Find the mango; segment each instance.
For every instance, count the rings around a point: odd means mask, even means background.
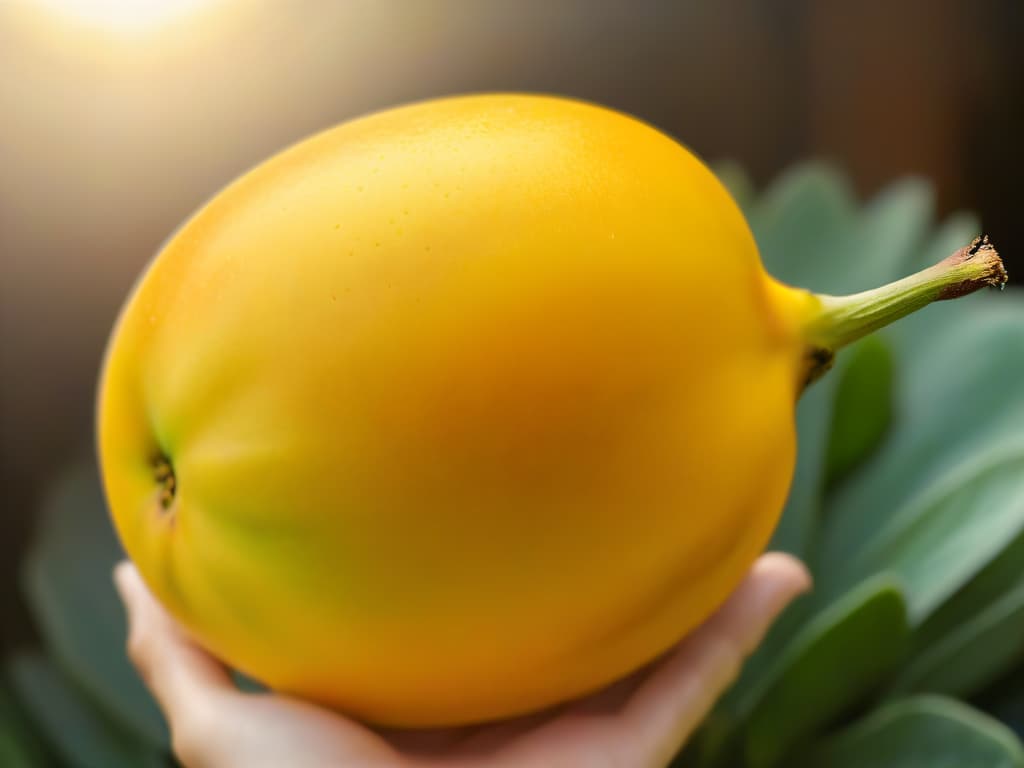
[[[120,540],[154,593],[204,648],[267,685],[381,725],[424,727],[476,722],[531,712],[598,689],[657,657],[708,616],[727,596],[768,541],[784,503],[795,457],[794,406],[805,384],[821,372],[839,346],[944,291],[955,281],[999,282],[987,242],[941,268],[942,277],[855,298],[818,297],[768,277],[744,217],[716,177],[682,145],[639,120],[594,105],[553,97],[500,94],[452,98],[406,106],[354,120],[301,142],[246,173],[199,210],[164,246],[128,299],[111,337],[98,394],[98,443],[105,489]]]

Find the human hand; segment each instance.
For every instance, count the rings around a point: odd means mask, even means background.
[[[134,566],[124,561],[115,569],[115,582],[129,613],[128,653],[169,721],[174,751],[187,768],[348,768],[352,766],[382,768],[660,768],[668,763],[738,673],[743,659],[757,646],[776,617],[791,600],[810,587],[810,578],[801,563],[786,555],[771,552],[759,558],[737,590],[713,616],[654,664],[598,693],[540,714],[499,723],[435,731],[396,731],[369,727],[332,711],[282,694],[242,692],[237,689],[226,667],[192,642],[149,592]]]

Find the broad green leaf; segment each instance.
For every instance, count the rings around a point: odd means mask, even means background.
[[[818,381],[802,396],[797,408],[798,457],[793,481],[784,511],[768,548],[793,554],[813,568],[815,552],[814,548],[821,511],[826,450],[836,379],[828,377]],[[808,599],[802,598],[791,604],[774,624],[757,650],[745,663],[738,681],[723,701],[723,710],[729,711],[748,688],[762,678],[809,616]]]
[[[802,272],[835,270],[842,264],[842,244],[853,238],[858,228],[858,213],[846,180],[828,165],[807,164],[795,168],[780,178],[755,203],[745,205],[767,271],[778,279],[811,288],[809,282],[798,279]],[[824,488],[824,463],[834,396],[835,378],[826,377],[813,385],[801,396],[796,409],[798,451],[794,477],[784,510],[768,548],[788,552],[808,562],[812,559]],[[791,606],[773,627],[758,652],[745,665],[741,678],[723,704],[723,709],[730,710],[733,696],[743,691],[750,680],[760,679],[765,668],[801,625],[804,617],[797,607]]]
[[[734,161],[721,161],[713,165],[712,170],[716,176],[728,190],[739,207],[745,211],[749,208],[755,198],[755,193],[753,183],[749,176],[741,165]]]
[[[747,761],[751,768],[765,768],[776,765],[792,748],[859,702],[880,683],[904,653],[908,634],[903,596],[898,585],[883,574],[838,600],[805,625],[778,657],[773,668],[757,686],[749,689],[740,710],[748,710],[745,732]]]
[[[4,684],[0,683],[0,766],[7,768],[44,768],[51,763],[37,735],[13,697]]]
[[[736,722],[730,714],[717,707],[703,722],[699,730],[689,737],[681,750],[667,768],[716,768],[742,765],[742,744],[736,737]]]
[[[914,272],[911,265],[927,236],[932,221],[934,200],[930,185],[920,179],[908,178],[890,184],[866,205],[861,215],[856,237],[848,247],[842,269],[837,269],[829,292],[849,293],[874,288]]]
[[[1024,534],[1020,534],[996,558],[991,561],[966,585],[935,611],[914,633],[914,648],[920,650],[935,644],[986,609],[995,604],[1018,588],[1024,581]]]
[[[891,336],[900,379],[896,395],[897,427],[858,481],[845,487],[830,500],[830,519],[845,548],[855,548],[872,537],[896,507],[990,442],[990,437],[1018,432],[1024,406],[1024,390],[1006,385],[1024,373],[1024,304],[1005,296],[972,304],[969,297],[952,304],[929,307],[921,313],[938,312],[928,318],[928,334],[910,341],[901,336]]]
[[[883,439],[892,419],[894,361],[889,344],[878,334],[864,339],[852,348],[832,376],[836,378],[836,393],[827,451],[827,484],[833,485],[844,477],[863,460],[871,454]]]
[[[924,241],[932,214],[932,194],[927,184],[911,178],[886,187],[860,214],[852,205],[849,191],[835,172],[824,166],[802,166],[783,177],[766,193],[752,214],[752,222],[768,271],[797,285],[833,293],[848,292],[878,285],[904,275],[916,249]],[[839,376],[833,372],[802,395],[797,412],[798,436],[798,461],[789,499],[771,546],[807,558],[821,512],[821,495],[826,479],[826,451],[836,454],[835,462],[847,461],[847,470],[874,448],[888,421],[888,411],[872,411],[871,417],[840,415],[830,401]],[[859,395],[858,386],[891,367],[885,353],[877,350],[882,342],[870,338],[857,346],[868,360],[859,360],[855,349],[840,355],[839,371],[869,369],[840,395],[846,400]],[[889,400],[890,373],[863,404],[871,408]],[[829,437],[833,417],[844,419],[839,429],[860,428],[860,434]]]
[[[1019,559],[1008,545],[1024,535],[1024,385],[1024,297],[1002,294],[985,293],[926,309],[840,354],[835,371],[805,393],[798,409],[799,441],[798,467],[786,509],[772,545],[802,555],[815,570],[816,590],[787,610],[718,709],[702,740],[701,764],[738,768],[744,762],[734,749],[744,739],[754,768],[803,755],[802,741],[813,737],[869,692],[927,689],[973,691],[1018,660],[1022,628]],[[788,172],[761,197],[743,202],[769,272],[786,282],[826,293],[846,293],[875,286],[933,264],[970,242],[981,231],[975,216],[958,213],[933,230],[932,194],[927,184],[911,178],[892,185],[859,209],[842,177],[826,166],[806,165]],[[787,678],[786,671],[815,645],[809,638],[820,631],[841,647],[846,641],[843,629],[823,630],[851,610],[850,601],[882,580],[904,597],[900,641],[865,655],[880,654],[879,666],[860,690],[848,689],[819,705],[818,689],[831,690],[830,672]],[[833,659],[842,687],[849,664]],[[899,657],[911,642],[915,653]],[[838,390],[826,398],[824,384]]]
[[[837,294],[869,289],[908,274],[932,221],[933,197],[929,185],[918,179],[905,179],[888,186],[861,210],[857,208],[845,179],[830,167],[817,164],[806,164],[787,172],[749,207],[749,219],[769,273],[785,282],[819,292]]]
[[[796,169],[777,182],[762,199],[752,217],[768,270],[797,284],[834,291],[855,290],[894,279],[907,272],[915,250],[924,241],[931,218],[932,198],[928,186],[917,180],[898,181],[879,194],[862,214],[855,211],[845,184],[827,167],[810,165]],[[770,547],[797,554],[816,569],[816,542],[826,478],[850,469],[874,450],[889,423],[893,365],[885,342],[875,335],[839,357],[837,370],[810,387],[801,397],[797,410],[798,458],[790,495]],[[812,613],[806,600],[789,608],[769,634],[760,651],[748,662],[736,690],[742,690],[761,675],[764,668]],[[848,411],[852,405],[871,410],[868,416]],[[825,468],[828,454],[836,467],[830,472]],[[868,392],[861,391],[866,381],[874,387]],[[813,219],[805,231],[799,224]]]
[[[798,402],[796,414],[798,442],[798,454],[794,477],[784,511],[770,544],[770,549],[788,552],[804,559],[811,557],[821,509],[825,475],[824,471],[836,382],[836,378],[826,377],[811,386]]]
[[[748,204],[750,223],[767,270],[776,278],[806,287],[813,287],[800,279],[802,272],[825,272],[838,267],[843,254],[837,245],[853,238],[858,225],[858,214],[851,191],[844,177],[826,164],[806,164],[793,169],[779,179],[754,204]],[[806,558],[820,512],[823,456],[831,414],[832,382],[827,379],[818,383],[804,394],[797,407],[798,455],[794,480],[784,513],[770,546]]]
[[[826,449],[832,414],[836,378],[826,377],[811,386],[797,404],[798,454],[794,477],[784,511],[767,549],[791,553],[813,567],[814,549],[822,503]],[[748,687],[761,678],[807,619],[807,599],[799,599],[788,607],[774,624],[756,652],[745,662],[740,678],[722,703],[723,717],[728,720],[735,701]]]
[[[981,695],[975,698],[974,703],[984,711],[997,718],[1017,734],[1018,738],[1024,738],[1024,666],[1018,666],[1015,670],[1000,678],[997,683],[991,686]]]
[[[890,695],[921,691],[967,696],[974,694],[1021,659],[1024,654],[1024,559],[1024,535],[1020,535],[964,587],[926,619],[913,634],[911,657],[889,687]]]
[[[854,236],[858,222],[857,208],[847,182],[843,176],[828,166],[817,164],[796,166],[775,182],[750,208],[748,218],[767,270],[779,280],[813,290],[834,290],[829,279],[844,258],[846,242]]]
[[[25,652],[9,658],[9,672],[21,700],[52,746],[66,764],[77,768],[156,768],[165,764],[163,754],[111,721],[42,654]]]
[[[909,271],[923,269],[937,263],[960,248],[967,245],[976,237],[982,233],[982,226],[977,216],[970,212],[960,211],[951,215],[937,227],[925,247],[921,249],[919,255],[909,263]]]
[[[896,524],[886,525],[865,547],[848,558],[832,581],[822,581],[824,596],[884,568],[898,574],[907,591],[908,609],[913,625],[918,624],[971,578],[999,553],[1008,541],[1024,530],[1024,439],[1016,445],[1000,446],[985,452],[905,506],[895,518]]]
[[[893,684],[893,692],[924,691],[964,696],[973,694],[1004,672],[1020,659],[1024,650],[1024,585],[1023,583],[936,643],[920,652],[902,671]]]
[[[1015,303],[975,304],[949,319],[935,318],[935,337],[912,346],[896,345],[896,360],[901,361],[896,428],[881,450],[829,501],[821,561],[825,567],[818,580],[825,595],[835,594],[880,568],[893,569],[905,581],[912,618],[916,624],[958,589],[1024,529],[1024,475],[1019,472],[1024,424],[1024,388],[1006,387],[1006,382],[1024,380],[1024,305]]]
[[[123,557],[108,517],[95,465],[82,463],[60,477],[44,504],[33,545],[23,565],[23,582],[37,625],[54,657],[80,687],[109,712],[112,718],[154,744],[165,748],[169,742],[166,727],[158,709],[125,656],[126,624],[123,610],[112,583],[112,568]]]
[[[812,768],[1018,768],[1024,765],[1024,751],[1012,732],[1004,725],[967,705],[948,698],[928,695],[909,698],[887,704],[825,742],[802,758],[799,764]]]
[[[0,764],[6,768],[43,768],[47,765],[42,754],[34,753],[31,748],[24,740],[20,733],[8,723],[0,721]]]

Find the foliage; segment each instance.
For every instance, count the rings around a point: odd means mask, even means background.
[[[787,611],[678,764],[711,767],[832,766],[1024,766],[1024,752],[1011,730],[971,705],[935,694],[977,699],[1019,728],[1024,690],[998,684],[1024,662],[1024,574],[1018,566],[1024,553],[1024,388],[1012,384],[1024,380],[1024,297],[1011,292],[972,296],[951,306],[934,305],[841,353],[837,370],[807,391],[798,406],[799,458],[793,488],[773,545],[803,557],[815,574],[815,590]],[[784,281],[829,293],[847,293],[883,283],[933,263],[971,240],[981,230],[972,215],[958,214],[934,228],[930,188],[916,179],[895,183],[862,208],[856,206],[844,179],[828,166],[808,165],[791,170],[758,198],[736,168],[727,169],[722,178],[739,194],[769,271]]]
[[[14,654],[6,662],[7,672],[23,706],[60,761],[71,768],[145,768],[167,764],[169,737],[161,715],[125,656],[126,623],[123,610],[113,588],[112,568],[123,555],[109,520],[95,464],[82,463],[59,475],[40,511],[36,538],[22,565],[23,587],[47,652],[25,651]]]
[[[982,295],[927,309],[841,354],[835,369],[802,397],[796,418],[801,450],[790,499],[772,545],[803,557],[814,571],[817,588],[788,611],[676,764],[701,768],[772,768],[778,766],[905,768],[1024,768],[1024,752],[1013,729],[1024,728],[1024,572],[1017,565],[1024,557],[1024,386],[1024,322],[1024,298],[1011,290],[1002,295]],[[7,686],[0,679],[0,765],[62,765],[85,768],[170,765],[166,725],[124,656],[124,618],[109,577],[120,550],[106,515],[94,464],[84,463],[59,476],[41,511],[37,538],[23,565],[23,585],[45,647],[17,653],[5,662]],[[759,197],[737,168],[722,168],[720,173],[744,207],[770,272],[787,282],[830,293],[845,293],[879,285],[942,258],[979,233],[975,218],[961,213],[935,226],[930,186],[916,179],[897,182],[860,208],[841,174],[823,165],[805,165],[788,172]]]

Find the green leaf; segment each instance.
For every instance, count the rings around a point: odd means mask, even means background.
[[[907,505],[873,540],[844,563],[836,579],[822,584],[830,593],[882,569],[898,573],[907,590],[909,615],[916,626],[1000,552],[1007,541],[1024,530],[1024,440],[1019,445],[989,450]]]
[[[831,167],[821,164],[806,164],[796,167],[781,177],[756,201],[748,204],[750,223],[767,270],[776,278],[810,287],[806,281],[808,271],[821,272],[826,284],[829,271],[838,268],[842,254],[839,245],[854,237],[858,224],[858,214],[851,191],[844,177]],[[833,381],[826,379],[807,390],[797,407],[798,454],[794,480],[786,507],[770,546],[806,558],[820,512],[822,465],[831,413]]]
[[[751,218],[769,271],[804,286],[813,285],[832,291],[854,290],[896,278],[907,270],[915,249],[924,240],[931,217],[932,196],[927,185],[915,179],[895,183],[878,195],[862,214],[855,209],[846,183],[827,167],[810,164],[794,170],[779,180],[756,206]],[[872,453],[884,436],[891,415],[893,364],[887,342],[874,335],[840,357],[836,370],[803,393],[797,407],[798,454],[796,469],[787,504],[769,548],[798,555],[815,570],[818,554],[816,548],[826,478],[836,479]],[[749,660],[734,691],[741,691],[758,679],[797,630],[815,613],[806,600],[790,607],[772,629],[758,653]],[[850,407],[867,409],[870,414],[849,411]]]
[[[832,376],[837,379],[833,417],[827,450],[826,473],[828,485],[834,485],[874,451],[883,439],[892,419],[894,362],[890,346],[882,336],[874,335],[864,339],[852,348]]]
[[[787,609],[712,718],[695,752],[703,765],[754,767],[801,763],[803,744],[836,723],[867,695],[914,690],[976,691],[1019,660],[1024,643],[1024,598],[1019,563],[1024,561],[1024,386],[1024,300],[1010,292],[986,293],[925,309],[839,355],[835,371],[805,393],[798,408],[799,451],[797,469],[785,511],[772,545],[805,557],[815,574],[816,590]],[[768,271],[786,282],[826,293],[845,293],[875,286],[935,263],[969,242],[980,230],[975,216],[959,213],[933,228],[933,196],[927,183],[912,178],[895,183],[858,210],[844,178],[825,165],[804,165],[786,173],[762,197],[743,202]],[[900,599],[899,621],[880,632],[867,621],[857,625],[858,606],[881,583]],[[875,768],[874,762],[854,758],[838,764]],[[899,766],[926,765],[901,752]],[[844,619],[862,632],[861,649]],[[829,648],[849,649],[829,657]],[[960,730],[966,745],[974,737]],[[862,673],[860,664],[878,664]]]
[[[803,627],[777,659],[773,670],[755,687],[749,689],[740,710],[749,708],[746,724],[746,759],[751,768],[774,766],[793,747],[857,703],[876,687],[903,655],[908,635],[903,595],[898,585],[883,574],[832,604]]]
[[[742,166],[734,161],[721,161],[714,164],[712,171],[727,189],[739,207],[745,211],[749,208],[755,198],[753,182]]]
[[[918,179],[905,179],[889,185],[862,209],[858,209],[846,179],[832,168],[819,164],[807,164],[796,167],[782,176],[756,201],[748,206],[750,223],[769,273],[785,282],[815,291],[827,293],[848,293],[875,287],[907,274],[932,221],[933,195],[928,184]]]
[[[898,573],[906,586],[912,620],[916,625],[969,580],[1024,528],[1024,388],[1007,387],[1006,382],[1024,380],[1024,305],[1012,302],[980,303],[932,320],[933,336],[914,345],[896,344],[896,359],[901,361],[897,428],[879,452],[830,501],[822,545],[819,584],[825,596],[836,594],[882,567]]]
[[[863,474],[830,499],[830,524],[847,526],[840,535],[855,547],[873,537],[894,508],[922,490],[988,443],[989,429],[995,437],[1015,430],[1024,411],[1024,391],[1006,385],[1024,372],[1024,305],[1016,301],[971,303],[970,299],[962,299],[953,304],[932,306],[919,313],[927,316],[927,333],[918,338],[890,335],[900,383],[896,395],[897,427]]]
[[[850,248],[847,262],[830,291],[846,293],[873,288],[912,273],[914,257],[927,237],[933,214],[934,198],[930,185],[920,179],[908,178],[890,184],[866,205],[862,214],[857,238]]]
[[[846,292],[871,287],[899,277],[908,271],[915,251],[925,239],[932,215],[933,198],[929,185],[915,178],[897,182],[884,189],[862,212],[858,212],[843,178],[827,166],[811,164],[795,168],[776,182],[752,209],[751,220],[767,269],[778,278],[815,290]],[[835,471],[849,469],[875,449],[889,420],[892,365],[888,353],[877,348],[886,345],[875,336],[840,356],[839,369],[857,377],[842,390],[840,407],[861,406],[873,409],[886,403],[884,410],[873,410],[868,415],[836,411],[831,401],[835,387],[842,386],[833,372],[803,394],[797,408],[798,460],[790,496],[771,546],[807,558],[821,512],[821,495],[827,478],[836,479],[836,473],[826,470],[826,450],[834,457]],[[840,420],[841,434],[829,437],[833,415]],[[858,388],[867,381],[873,381],[875,389],[865,395]],[[871,378],[879,374],[885,377],[878,383]],[[859,430],[857,435],[848,434],[851,428]]]
[[[9,659],[9,673],[23,703],[62,760],[75,768],[142,768],[162,766],[165,762],[162,753],[111,721],[82,693],[75,688],[46,657],[39,653],[23,652]]]
[[[1018,739],[1024,738],[1024,666],[1018,666],[1015,670],[1004,676],[975,700],[977,706],[1001,721],[1017,734]]]
[[[821,511],[824,487],[824,471],[829,432],[832,416],[836,379],[827,376],[810,387],[797,404],[798,455],[793,481],[783,514],[770,545],[769,549],[788,552],[804,559],[810,559]]]
[[[904,699],[885,705],[824,743],[803,758],[802,764],[811,768],[967,768],[1019,768],[1024,765],[1024,751],[1012,732],[999,722],[964,704],[948,698],[928,695]]]
[[[799,451],[793,481],[784,511],[767,549],[791,553],[813,567],[814,548],[823,500],[825,455],[831,420],[836,379],[827,377],[813,384],[798,402],[796,416]],[[764,677],[778,656],[805,622],[808,615],[808,600],[801,598],[789,606],[776,621],[755,653],[747,660],[736,683],[724,699],[722,709],[727,713],[734,708],[736,700],[752,685]],[[725,719],[732,720],[732,714],[724,714]]]
[[[854,236],[858,223],[858,211],[846,178],[828,166],[819,163],[798,166],[784,174],[751,206],[748,218],[767,270],[777,279],[809,289],[822,291],[835,290],[835,270],[842,265],[848,241]]]
[[[980,221],[974,213],[960,211],[951,215],[938,226],[925,247],[921,249],[919,255],[910,261],[909,268],[911,272],[933,265],[962,247],[969,244],[975,237],[982,233],[982,229]]]
[[[34,755],[25,744],[18,732],[6,723],[0,722],[0,764],[8,768],[34,768],[46,765],[41,755]]]
[[[966,696],[971,695],[1006,671],[1021,658],[1024,641],[1024,585],[1020,585],[933,645],[920,652],[893,682],[893,693],[926,691]]]
[[[968,696],[974,694],[1013,666],[1024,654],[1024,570],[1020,567],[1024,559],[1024,535],[1019,535],[1002,553],[988,564],[975,578],[925,620],[913,634],[911,658],[890,685],[890,696],[922,691]]]
[[[43,746],[30,723],[5,685],[0,684],[0,766],[7,768],[42,768],[50,763]]]
[[[784,511],[767,549],[792,553],[812,567],[815,554],[814,547],[822,508],[825,455],[833,404],[836,379],[827,377],[815,383],[802,397],[797,405],[797,428],[799,449],[793,481]],[[724,710],[733,709],[733,702],[767,673],[774,661],[805,623],[809,615],[808,599],[802,598],[790,605],[776,621],[757,650],[745,663],[737,683],[725,698]]]
[[[153,744],[166,749],[169,739],[162,716],[125,656],[126,628],[124,610],[113,588],[112,568],[123,556],[107,514],[95,465],[82,463],[61,476],[44,502],[34,543],[23,564],[23,582],[36,622],[51,653],[77,684],[118,722]]]

